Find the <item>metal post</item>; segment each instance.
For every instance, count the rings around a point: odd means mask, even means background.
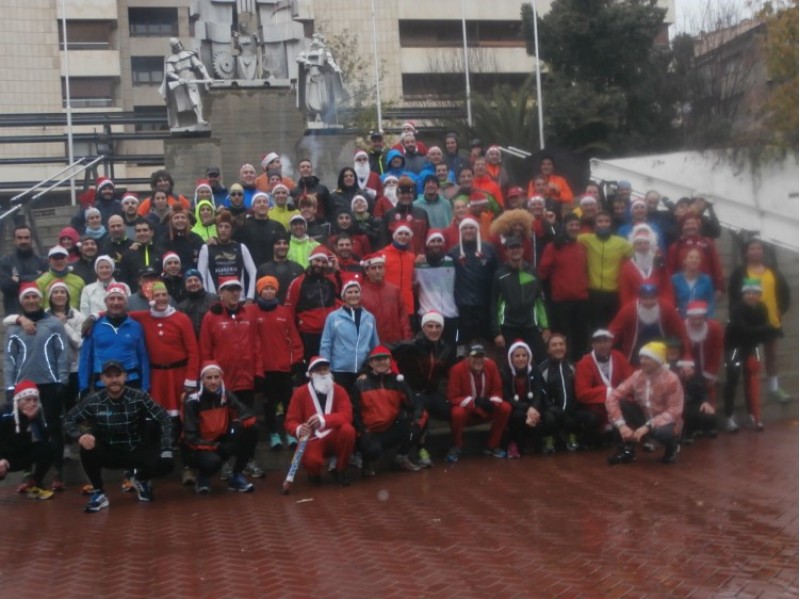
[[[465,8],[465,4],[464,0],[461,0],[462,18],[462,25],[463,47],[464,57],[465,79],[466,102],[467,112],[467,122],[471,128],[473,124],[471,104],[471,93],[469,69],[469,64],[467,38],[467,34]]]
[[[380,88],[379,64],[377,38],[375,4],[375,0],[372,0],[372,18],[373,40],[373,49],[374,61],[376,94],[377,114],[377,130],[382,132],[382,114]]]
[[[68,46],[65,0],[61,0],[62,24],[62,32],[64,48],[64,65],[66,106],[67,128],[68,156],[69,164],[74,164],[74,158],[72,120],[70,89]],[[70,177],[70,194],[72,207],[76,205],[76,191],[74,177]]]
[[[541,86],[541,78],[539,52],[537,15],[536,0],[532,0],[533,26],[536,66],[535,64],[537,95],[538,125],[539,125],[539,142],[540,150],[545,149],[543,118],[543,108]]]

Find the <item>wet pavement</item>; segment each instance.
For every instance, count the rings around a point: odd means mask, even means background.
[[[0,596],[12,598],[75,597],[175,597],[218,598],[273,597],[493,597],[593,598],[640,597],[798,597],[798,426],[794,416],[770,422],[764,434],[748,430],[685,447],[676,466],[659,464],[660,453],[639,455],[637,463],[613,468],[605,464],[606,451],[526,457],[516,461],[474,456],[450,467],[438,460],[434,469],[418,473],[380,472],[377,477],[342,489],[331,484],[311,488],[302,473],[289,497],[278,494],[288,452],[271,461],[274,468],[251,495],[230,494],[217,479],[213,494],[201,497],[179,484],[177,473],[156,483],[156,502],[144,505],[109,482],[110,509],[94,514],[82,514],[78,467],[73,462],[70,488],[53,500],[37,503],[15,494],[9,479],[0,488],[2,531],[0,538]]]

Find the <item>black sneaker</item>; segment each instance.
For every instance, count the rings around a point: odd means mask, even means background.
[[[630,463],[636,461],[635,449],[631,446],[625,445],[615,454],[607,458],[609,465],[614,465]]]
[[[666,446],[665,451],[661,459],[662,463],[667,464],[672,464],[676,462],[678,458],[680,451],[681,447],[680,443],[674,442]]]
[[[336,483],[340,486],[345,487],[350,486],[351,482],[349,477],[346,471],[342,472],[339,472],[335,470],[331,473],[335,483]]]

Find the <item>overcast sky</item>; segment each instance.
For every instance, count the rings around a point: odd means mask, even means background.
[[[717,19],[709,19],[703,14],[729,14],[738,15],[741,19],[749,16],[763,4],[763,0],[674,0],[676,17],[674,26],[670,29],[672,34],[704,28],[709,29],[708,22],[712,22]]]

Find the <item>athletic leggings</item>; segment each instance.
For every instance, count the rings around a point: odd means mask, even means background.
[[[724,404],[725,416],[730,418],[733,414],[736,389],[738,385],[740,375],[743,374],[744,382],[744,392],[748,413],[759,423],[761,419],[760,404],[760,393],[759,378],[760,364],[756,356],[752,354],[748,355],[744,354],[736,359],[729,359],[726,364],[726,381],[724,389]]]

